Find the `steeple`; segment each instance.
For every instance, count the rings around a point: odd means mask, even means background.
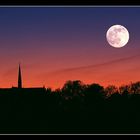
[[[18,78],[18,88],[22,88],[22,81],[21,72],[20,63],[19,65]]]

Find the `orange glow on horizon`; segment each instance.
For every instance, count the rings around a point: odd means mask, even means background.
[[[45,86],[46,88],[49,87],[53,89],[61,88],[67,80],[79,80],[86,84],[98,83],[99,84],[106,87],[106,86],[111,85],[120,86],[125,84],[129,84],[130,82],[134,82],[139,81],[140,74],[139,69],[140,71],[140,66],[138,65],[140,56],[135,56],[126,57],[122,58],[108,61],[104,62],[100,60],[101,63],[97,63],[90,65],[77,66],[73,67],[68,67],[68,65],[63,64],[63,67],[59,65],[55,64],[53,65],[57,67],[47,67],[49,66],[42,63],[43,64],[31,64],[29,65],[21,64],[22,81],[23,87],[41,87]],[[0,88],[8,88],[13,87],[11,86],[17,87],[18,79],[18,66],[16,67],[11,67],[16,63],[12,64],[10,62],[8,66],[7,64],[8,69],[1,66],[0,73]],[[57,68],[61,67],[61,69]]]
[[[29,76],[24,73],[24,76],[22,76],[23,87],[25,88],[28,87],[41,87],[45,86],[47,89],[48,87],[53,89],[62,88],[65,82],[69,80],[79,80],[85,84],[88,84],[97,83],[105,87],[109,85],[114,85],[118,87],[125,84],[131,84],[129,83],[139,81],[137,74],[133,75],[125,74],[125,76],[123,76],[123,74],[114,75],[114,78],[110,73],[110,77],[103,76],[99,77],[97,75],[91,76],[91,78],[87,77],[86,75],[80,76],[76,76],[73,74],[64,74],[64,73],[53,77],[49,76],[45,78],[36,78],[38,79]],[[17,87],[18,82],[17,79],[17,75],[16,77],[12,76],[13,77],[12,80],[9,76],[9,80],[7,77],[6,80],[2,82],[2,79],[0,82],[0,88],[11,88],[12,86]],[[129,75],[129,77],[126,76]],[[105,77],[105,79],[102,78]]]

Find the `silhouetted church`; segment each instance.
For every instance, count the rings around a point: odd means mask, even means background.
[[[22,88],[22,83],[21,72],[20,65],[19,63],[19,67],[18,80],[18,88]]]
[[[20,64],[19,63],[18,74],[18,86],[17,87],[7,88],[0,88],[0,92],[3,91],[5,92],[6,90],[8,93],[12,91],[12,92],[15,91],[13,92],[19,91],[23,93],[25,92],[28,93],[28,92],[31,93],[42,93],[43,91],[43,94],[46,90],[45,87],[37,87],[23,88],[22,85],[22,77]]]

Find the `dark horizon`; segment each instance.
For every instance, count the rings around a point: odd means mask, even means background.
[[[0,113],[1,111],[0,120],[0,134],[139,134],[140,132],[140,119],[139,121],[140,113],[139,109],[140,105],[140,82],[131,84],[130,86],[124,86],[119,89],[119,92],[114,86],[110,86],[105,88],[98,84],[85,85],[80,81],[67,81],[64,85],[62,89],[57,90],[53,91],[50,89],[45,90],[32,88],[31,89],[25,88],[15,88],[8,90],[0,90]]]

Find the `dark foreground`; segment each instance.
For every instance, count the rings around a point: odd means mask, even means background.
[[[54,92],[50,90],[43,90],[39,93],[32,92],[27,90],[26,92],[22,90],[10,90],[8,91],[0,90],[0,133],[13,134],[60,134],[116,134],[120,133],[133,134],[140,134],[140,94],[132,94],[130,95],[125,92],[125,93],[121,95],[117,93],[115,93],[111,96],[107,98],[104,95],[102,88],[95,85],[94,88],[83,90],[82,93],[79,89],[71,94],[69,90],[63,89],[63,91],[58,90]]]

